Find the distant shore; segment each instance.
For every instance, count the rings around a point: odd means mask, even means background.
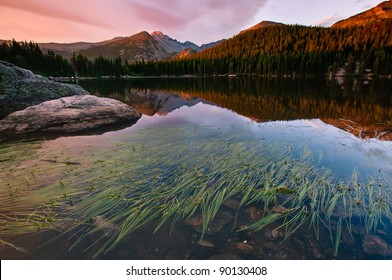
[[[334,79],[338,80],[345,79],[361,79],[365,80],[382,79],[392,79],[392,75],[374,75],[370,74],[366,75],[357,75],[351,76],[339,75],[328,73],[322,76],[313,74],[301,75],[287,75],[289,74],[281,75],[250,75],[236,74],[214,75],[172,75],[150,76],[140,76],[142,75],[134,76],[130,75],[112,76],[97,76],[91,77],[87,76],[75,77],[59,77],[49,76],[48,78],[51,80],[61,82],[71,82],[87,80],[96,80],[103,79],[101,80],[126,79],[162,79],[185,78],[275,78],[291,79],[304,78],[326,78],[330,80]]]

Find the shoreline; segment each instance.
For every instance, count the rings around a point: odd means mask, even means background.
[[[369,81],[379,79],[385,79],[389,80],[392,79],[392,75],[381,75],[377,76],[371,75],[351,76],[337,75],[326,74],[321,76],[313,74],[303,75],[259,75],[228,74],[224,75],[206,75],[202,76],[196,75],[172,75],[150,76],[133,76],[129,75],[113,76],[102,76],[94,77],[88,76],[76,77],[60,77],[48,76],[48,79],[53,81],[60,82],[74,82],[86,80],[114,80],[119,79],[123,80],[140,79],[184,79],[191,78],[195,79],[216,78],[250,78],[273,79],[317,79],[319,78],[331,80],[362,80]]]

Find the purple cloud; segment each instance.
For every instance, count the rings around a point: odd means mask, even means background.
[[[251,21],[256,15],[259,9],[263,7],[267,0],[201,0],[197,1],[191,0],[184,0],[180,1],[174,0],[151,0],[147,2],[143,2],[139,0],[128,0],[129,9],[130,15],[145,23],[146,28],[150,27],[151,29],[156,30],[160,29],[164,32],[183,40],[195,40],[200,43],[207,42],[212,39],[225,38],[240,31],[240,27]]]
[[[172,12],[158,6],[154,6],[150,4],[140,3],[135,1],[129,4],[130,8],[131,14],[139,20],[145,22],[149,24],[154,23],[164,28],[174,28],[182,25],[187,23],[187,19],[183,15]]]

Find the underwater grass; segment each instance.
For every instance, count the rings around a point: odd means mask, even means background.
[[[86,237],[102,233],[99,241],[101,245],[95,256],[110,251],[128,235],[144,225],[154,222],[157,230],[170,221],[173,225],[200,212],[203,218],[201,240],[226,198],[236,198],[240,203],[239,208],[255,204],[264,208],[264,215],[262,219],[237,230],[261,230],[269,224],[279,221],[280,227],[285,229],[287,238],[308,221],[318,237],[322,226],[330,232],[332,246],[337,254],[343,226],[350,231],[351,217],[356,216],[363,220],[369,230],[375,229],[386,220],[392,220],[389,195],[379,179],[369,178],[367,183],[360,183],[356,173],[346,180],[336,180],[328,169],[315,167],[310,160],[311,156],[306,149],[300,157],[285,143],[269,142],[262,138],[253,138],[242,132],[232,133],[214,133],[202,130],[198,127],[153,128],[140,131],[120,140],[108,140],[107,147],[88,147],[78,152],[58,150],[58,145],[45,147],[45,155],[38,156],[33,153],[27,158],[17,163],[7,162],[8,174],[0,177],[3,182],[19,188],[30,181],[29,190],[14,196],[2,190],[0,199],[8,209],[0,219],[0,236],[61,227],[63,232],[77,231],[78,236],[73,247],[80,245]],[[15,152],[7,146],[3,158],[8,158]],[[286,211],[274,212],[274,206],[284,207]],[[42,182],[43,173],[47,173],[46,182]],[[26,168],[16,168],[27,162]],[[67,164],[74,161],[80,164]],[[332,220],[337,225],[331,226]]]

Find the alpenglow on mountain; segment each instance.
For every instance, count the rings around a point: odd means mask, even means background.
[[[44,52],[48,51],[52,51],[68,59],[72,57],[74,53],[83,55],[92,60],[100,56],[111,59],[119,57],[124,61],[132,62],[139,61],[143,61],[160,60],[175,57],[187,49],[191,50],[184,53],[189,53],[198,52],[204,49],[215,46],[225,40],[213,42],[199,46],[189,41],[182,43],[166,35],[159,31],[156,31],[149,34],[146,30],[128,37],[117,37],[110,40],[95,43],[81,42],[65,44],[55,43],[38,43]]]
[[[262,21],[257,24],[251,27],[241,31],[240,34],[241,34],[248,31],[264,28],[272,26],[280,26],[284,25],[283,23],[270,21]]]
[[[389,19],[392,19],[392,1],[384,1],[375,7],[363,12],[348,18],[335,23],[332,27],[336,27],[340,28],[356,26],[363,26],[371,23],[378,22]]]

